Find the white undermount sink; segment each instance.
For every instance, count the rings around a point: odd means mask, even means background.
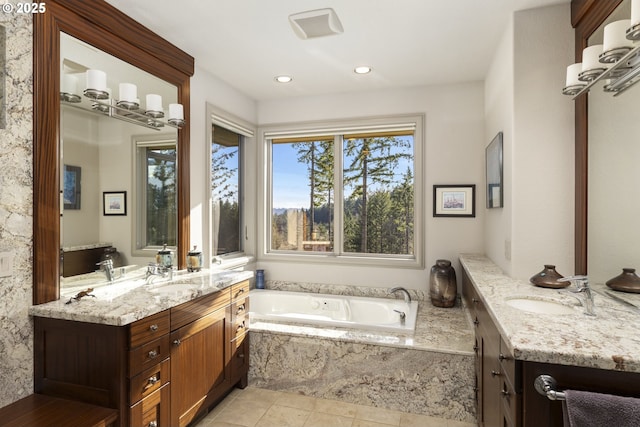
[[[524,311],[536,313],[556,315],[565,314],[572,314],[576,312],[573,306],[558,301],[547,299],[541,299],[526,297],[514,297],[506,299],[506,304],[514,308]]]

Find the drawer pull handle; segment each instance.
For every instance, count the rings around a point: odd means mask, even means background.
[[[150,324],[149,330],[152,332],[156,332],[158,329],[158,325],[156,324],[152,324],[151,326]]]
[[[491,373],[491,375],[492,377],[499,376],[502,374],[498,371],[492,370]]]
[[[474,352],[477,353],[479,349],[479,347],[476,343],[473,347]]]
[[[157,421],[153,420],[155,421],[151,421],[148,425],[148,427],[157,427],[158,425]]]
[[[236,332],[239,332],[245,328],[245,323],[243,320],[242,324],[238,325],[237,330],[236,328]]]
[[[181,340],[179,339],[177,339],[173,341],[173,344],[176,346],[180,346],[181,344]]]
[[[245,310],[245,305],[243,304],[239,306],[238,307],[236,313],[236,315],[238,315],[244,312]]]
[[[244,290],[246,289],[243,288],[239,289],[235,296],[236,298],[240,295],[246,291]]]
[[[148,379],[147,384],[144,388],[146,390],[154,385],[160,381],[160,379],[156,374]]]
[[[148,358],[150,359],[154,359],[159,356],[159,352],[155,350],[152,350],[148,352]]]
[[[474,297],[470,300],[475,304],[476,304],[480,301],[476,298]]]
[[[501,395],[505,397],[509,396],[510,395],[509,391],[508,391],[503,388],[501,391]]]
[[[498,358],[499,358],[500,361],[509,360],[510,358],[501,353],[500,353]]]
[[[473,322],[473,324],[477,326],[480,323],[478,319],[476,318]]]

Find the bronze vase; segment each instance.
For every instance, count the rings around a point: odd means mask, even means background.
[[[640,293],[640,278],[635,272],[635,268],[623,268],[623,272],[619,275],[607,281],[606,285],[612,289],[617,291],[633,293]]]
[[[547,288],[564,288],[570,285],[570,282],[566,281],[564,282],[558,281],[564,277],[556,271],[554,265],[545,264],[543,270],[530,278],[530,282],[536,286]]]
[[[433,305],[437,307],[443,307],[447,308],[452,307],[455,305],[457,293],[457,286],[456,273],[449,260],[437,260],[435,265],[431,267],[430,276],[430,298]]]

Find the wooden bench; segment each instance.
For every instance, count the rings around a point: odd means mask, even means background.
[[[107,408],[81,402],[39,394],[32,394],[0,409],[0,427],[109,427],[118,420],[118,410]]]

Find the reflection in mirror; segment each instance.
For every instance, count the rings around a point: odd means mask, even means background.
[[[177,243],[176,152],[177,130],[161,120],[153,122],[142,116],[120,111],[111,114],[82,94],[86,87],[86,70],[93,69],[104,71],[113,98],[117,98],[119,83],[134,83],[141,100],[137,100],[142,113],[149,108],[145,94],[156,94],[161,96],[161,108],[167,117],[169,104],[177,102],[178,91],[175,86],[68,35],[61,32],[61,92],[75,94],[78,98],[61,98],[60,165],[62,171],[60,187],[63,191],[64,207],[61,218],[62,277],[96,271],[100,267],[95,265],[106,257],[112,258],[115,265],[146,265],[164,243],[175,247]],[[107,192],[120,192],[131,198],[125,203],[133,208],[124,215],[105,215],[103,194]]]
[[[135,228],[136,244],[134,248],[135,255],[145,255],[143,251],[153,250],[153,254],[165,245],[174,248],[177,244],[177,229],[176,222],[177,216],[176,159],[176,143],[175,136],[168,135],[164,138],[159,138],[153,135],[146,137],[134,137],[135,157],[136,170],[134,174],[136,178],[135,185]]]
[[[637,112],[637,101],[640,96],[640,88],[636,85],[617,97],[603,91],[601,85],[591,90],[588,95],[589,174],[588,193],[588,272],[591,281],[602,283],[618,275],[627,267],[640,269],[640,253],[637,246],[640,241],[640,231],[638,215],[640,208],[640,170],[638,163],[640,156],[640,147],[637,136],[640,132],[640,123]],[[625,0],[589,39],[589,45],[602,43],[603,29],[607,23],[630,17],[630,0]]]

